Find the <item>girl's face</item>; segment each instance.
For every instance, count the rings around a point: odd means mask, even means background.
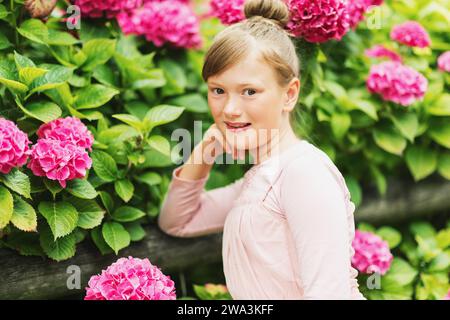
[[[289,121],[289,113],[294,108],[297,101],[300,83],[298,78],[294,78],[285,88],[281,87],[277,81],[275,70],[263,60],[257,52],[253,51],[239,62],[219,74],[207,78],[208,90],[208,101],[214,121],[232,147],[238,150],[253,150],[268,144],[275,138],[279,138],[291,129]]]

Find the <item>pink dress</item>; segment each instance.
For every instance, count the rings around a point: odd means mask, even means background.
[[[324,152],[305,140],[300,140],[295,144],[255,166],[245,173],[244,177],[225,187],[205,191],[204,186],[209,176],[199,180],[189,180],[178,177],[181,166],[174,170],[172,179],[158,219],[159,226],[165,233],[177,237],[194,237],[223,231],[222,255],[226,285],[233,299],[365,299],[359,291],[356,277],[359,272],[350,265],[354,251],[351,245],[355,230],[353,213],[355,209],[343,177],[331,160]]]

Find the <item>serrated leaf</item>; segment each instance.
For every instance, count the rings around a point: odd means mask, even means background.
[[[13,213],[13,198],[11,194],[8,189],[0,185],[0,229],[1,229],[7,226],[10,221],[12,217]]]
[[[35,211],[33,207],[21,198],[17,196],[14,199],[14,207],[13,214],[11,220],[12,224],[20,230],[28,232],[32,231],[36,231],[37,225],[37,216]]]
[[[184,109],[183,107],[178,107],[167,105],[160,105],[150,109],[147,113],[144,120],[145,121],[146,129],[150,130],[156,126],[162,125],[171,122],[175,120],[183,113]]]
[[[78,220],[78,215],[77,211],[70,203],[66,202],[41,202],[38,206],[39,211],[46,219],[50,227],[55,239],[65,236],[69,234],[76,228]]]
[[[99,206],[97,202],[93,200],[88,200],[76,198],[72,198],[67,200],[75,207],[77,211],[79,216],[77,226],[86,229],[91,229],[100,225],[103,219],[105,212],[105,210]]]
[[[139,131],[143,131],[144,127],[144,126],[141,120],[134,116],[129,114],[114,114],[113,117],[131,126]]]
[[[110,194],[104,191],[99,191],[98,194],[99,194],[102,201],[103,205],[108,212],[110,213],[113,211],[114,207],[114,201]]]
[[[50,70],[43,75],[33,80],[30,86],[30,91],[28,95],[30,95],[36,92],[40,92],[56,88],[62,85],[72,77],[73,69],[58,65],[45,64],[39,67]]]
[[[48,40],[48,29],[46,25],[42,21],[38,19],[26,19],[20,26],[17,30],[22,36],[32,41],[42,44],[46,44]]]
[[[131,241],[141,241],[146,235],[146,233],[144,229],[139,222],[131,222],[133,223],[128,223],[124,225],[124,226],[128,232],[129,232]]]
[[[144,212],[136,208],[128,206],[121,206],[123,207],[119,207],[117,210],[116,209],[112,215],[113,219],[120,222],[131,222],[143,217],[146,215]]]
[[[39,120],[45,123],[52,121],[60,117],[62,113],[62,111],[59,106],[52,102],[44,101],[34,102],[24,106],[18,101],[16,101],[20,109],[28,116]]]
[[[71,194],[75,196],[76,197],[83,199],[93,199],[97,196],[97,192],[93,186],[85,179],[73,179],[75,180],[68,181],[66,190]]]
[[[120,250],[124,248],[129,246],[130,242],[130,235],[122,225],[116,222],[108,222],[102,225],[102,234],[105,241],[114,251],[117,255]]]
[[[87,58],[85,62],[82,67],[86,71],[90,71],[94,69],[98,65],[104,64],[114,55],[116,40],[106,39],[93,39],[84,43],[82,51]]]
[[[118,175],[118,171],[117,166],[115,161],[108,153],[101,151],[96,150],[91,153],[91,157],[93,162],[93,168],[98,177],[107,182],[111,182],[116,180]]]
[[[48,257],[54,260],[58,261],[67,260],[75,255],[76,247],[76,238],[74,232],[61,238],[54,240],[51,230],[48,226],[44,226],[39,229],[40,237],[40,243],[44,251]]]
[[[155,150],[167,156],[171,156],[170,144],[168,140],[164,137],[159,135],[154,135],[150,137],[149,137],[147,143],[148,141],[149,146]]]
[[[29,199],[31,199],[30,191],[31,189],[29,177],[25,174],[20,171],[16,168],[9,173],[10,174],[4,175],[0,178],[6,186],[15,192]]]

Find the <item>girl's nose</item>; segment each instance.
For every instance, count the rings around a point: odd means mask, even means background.
[[[238,102],[234,99],[229,99],[223,111],[226,116],[231,118],[234,117],[240,116],[242,113],[241,109],[238,104]]]

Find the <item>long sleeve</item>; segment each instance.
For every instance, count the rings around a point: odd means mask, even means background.
[[[243,177],[227,186],[207,191],[204,188],[209,176],[198,180],[191,180],[180,178],[178,175],[182,167],[178,167],[173,172],[171,181],[158,218],[158,226],[167,234],[177,237],[192,237],[221,232],[224,226],[226,215],[230,211],[233,202],[237,197],[241,188]]]
[[[304,292],[304,299],[351,299],[350,270],[351,265],[350,256],[350,245],[345,198],[341,187],[326,164],[318,159],[306,156],[294,159],[285,169],[286,171],[281,182],[281,189],[280,200],[290,229],[293,235],[299,266],[299,281]]]

